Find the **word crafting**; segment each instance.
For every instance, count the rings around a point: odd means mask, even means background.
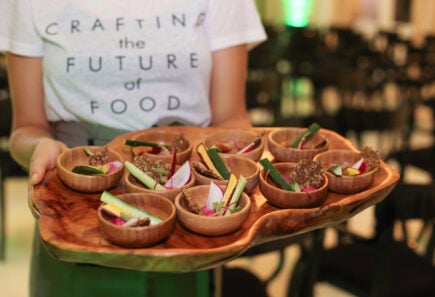
[[[175,13],[163,16],[156,16],[145,19],[146,18],[128,18],[120,16],[110,20],[103,20],[99,18],[91,19],[86,18],[82,19],[65,19],[60,22],[58,21],[49,22],[45,27],[44,32],[49,36],[63,35],[68,34],[72,35],[76,34],[102,32],[121,32],[125,30],[128,31],[133,29],[140,30],[146,30],[152,28],[159,30],[166,27],[185,28],[192,26],[197,27],[202,25],[205,17],[205,13],[201,11],[197,14]]]

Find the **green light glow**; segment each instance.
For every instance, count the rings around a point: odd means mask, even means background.
[[[308,25],[311,11],[312,7],[312,0],[285,0],[284,4],[285,8],[286,15],[285,20],[286,25],[293,27],[304,27]]]

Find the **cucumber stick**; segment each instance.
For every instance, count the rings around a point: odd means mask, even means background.
[[[118,207],[124,211],[125,212],[132,215],[133,217],[137,217],[142,219],[147,217],[151,220],[151,224],[157,224],[163,221],[162,220],[162,219],[145,211],[134,206],[126,202],[115,195],[107,191],[103,191],[102,196],[101,194],[100,200],[105,203],[114,205]]]
[[[165,190],[165,188],[155,180],[132,163],[128,161],[125,161],[124,164],[125,168],[129,171],[130,174],[143,183],[146,187],[150,189],[161,190]]]
[[[230,173],[228,169],[222,159],[219,155],[219,153],[218,149],[214,148],[210,148],[207,152],[214,165],[218,171],[225,180],[228,180],[230,176]]]
[[[264,169],[269,170],[269,173],[271,177],[282,189],[290,191],[291,189],[290,185],[287,183],[280,173],[267,158],[265,158],[259,161],[259,162],[263,167]]]
[[[302,133],[291,143],[291,147],[293,148],[297,148],[299,145],[301,141],[306,142],[312,137],[319,131],[321,127],[316,123],[313,123]]]
[[[236,208],[238,204],[238,202],[247,184],[247,181],[245,177],[241,175],[240,175],[233,193],[231,198],[230,203],[227,210],[224,215],[229,215],[233,213]]]
[[[128,139],[124,141],[125,146],[126,145],[133,146],[141,146],[156,147],[160,147],[169,148],[167,145],[150,142],[135,140],[128,140]]]
[[[73,168],[72,171],[74,173],[86,175],[104,175],[105,173],[101,170],[91,166],[84,165],[80,165]]]

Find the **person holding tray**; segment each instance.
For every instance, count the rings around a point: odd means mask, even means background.
[[[123,133],[145,129],[155,126],[178,125],[245,127],[250,126],[245,105],[245,83],[247,67],[247,51],[256,44],[265,40],[266,36],[253,0],[217,0],[119,1],[107,0],[81,1],[13,0],[0,3],[0,51],[7,52],[7,63],[13,107],[13,126],[10,138],[10,150],[16,161],[29,170],[30,184],[35,185],[42,181],[46,172],[54,167],[57,156],[68,147],[93,144],[100,145]],[[36,224],[30,276],[30,296],[106,296],[210,296],[209,271],[179,274],[131,271],[78,263],[68,263],[52,258],[43,247]]]

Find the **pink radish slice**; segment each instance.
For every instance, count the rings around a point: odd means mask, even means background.
[[[107,163],[108,167],[109,167],[107,172],[106,173],[106,174],[110,173],[123,166],[123,163],[119,161],[112,161]]]
[[[238,151],[237,154],[240,154],[248,152],[252,150],[255,146],[255,142],[252,142],[250,143]]]
[[[362,173],[364,172],[366,167],[366,163],[364,159],[362,158],[357,161],[357,162],[352,165],[352,168],[357,169]]]
[[[191,169],[190,162],[186,161],[172,176],[170,179],[168,179],[164,186],[165,188],[169,189],[178,188],[183,186],[189,182],[191,175]]]
[[[215,183],[211,182],[210,185],[209,193],[208,194],[208,198],[206,203],[206,207],[207,211],[214,210],[214,208],[213,204],[216,203],[220,203],[223,197],[223,192],[221,188],[217,185]]]

